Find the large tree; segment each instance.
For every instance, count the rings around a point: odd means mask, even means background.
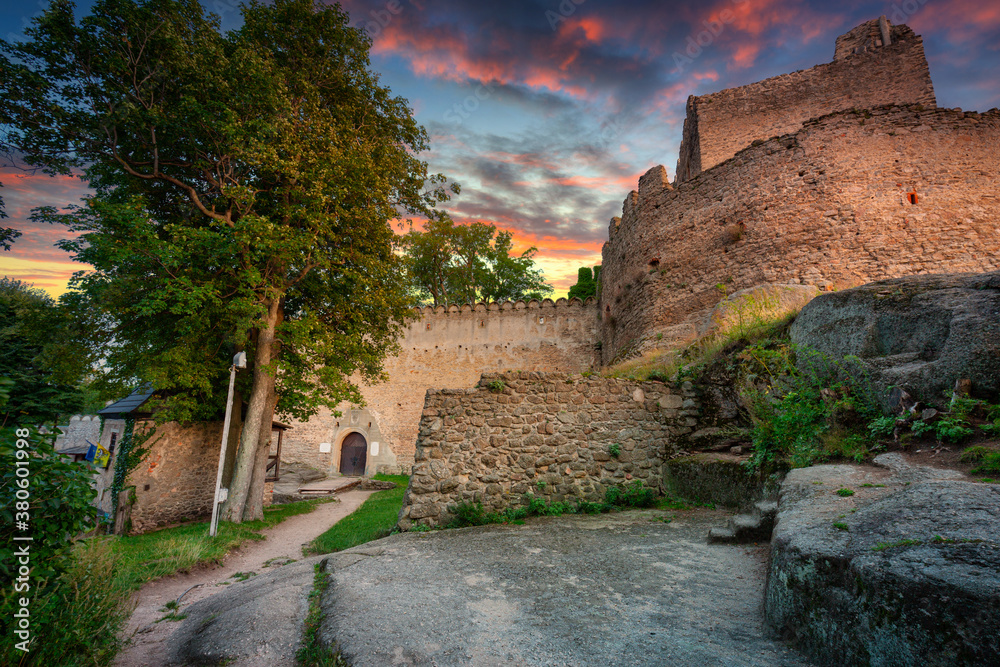
[[[12,79],[0,89],[14,101],[5,122],[15,129],[10,140],[30,163],[54,173],[81,166],[97,195],[68,216],[46,208],[38,217],[67,223],[83,235],[65,246],[96,270],[75,277],[75,306],[84,319],[90,360],[103,359],[101,383],[109,389],[143,381],[158,388],[160,418],[193,419],[221,409],[229,360],[235,351],[247,350],[251,366],[241,384],[248,405],[224,518],[236,521],[260,517],[262,484],[273,411],[305,419],[320,406],[363,400],[351,377],[381,378],[383,357],[393,350],[407,315],[408,293],[389,221],[411,212],[428,216],[434,204],[447,198],[442,176],[431,176],[416,155],[427,147],[427,138],[404,99],[392,96],[370,69],[368,36],[351,26],[340,7],[299,0],[244,4],[242,28],[222,35],[217,17],[205,14],[197,0],[97,0],[90,16],[76,22],[71,2],[57,0],[28,32],[29,42],[3,45]]]
[[[537,249],[532,247],[519,254],[513,252],[513,234],[486,223],[476,222],[466,225],[457,225],[446,215],[440,214],[425,223],[423,230],[412,229],[404,236],[404,246],[413,288],[419,300],[427,300],[436,306],[442,305],[544,298],[553,291],[533,262]]]
[[[61,415],[71,414],[83,407],[84,395],[72,380],[67,382],[64,377],[54,375],[47,359],[54,342],[51,335],[54,330],[62,330],[66,313],[43,291],[19,280],[15,280],[0,277],[0,400],[0,426],[43,425],[52,426]]]

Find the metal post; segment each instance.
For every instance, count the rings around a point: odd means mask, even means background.
[[[221,486],[230,428],[235,378],[237,368],[245,368],[246,362],[246,352],[240,352],[234,357],[231,369],[226,410],[220,452],[210,528],[210,536],[214,537],[217,532],[219,504],[228,498],[228,489],[222,489]]]

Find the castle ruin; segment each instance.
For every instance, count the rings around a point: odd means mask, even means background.
[[[624,201],[622,216],[610,221],[598,301],[567,300],[424,309],[410,325],[398,356],[387,360],[388,383],[363,387],[367,407],[341,406],[342,418],[325,413],[291,428],[282,455],[332,473],[340,470],[340,445],[349,433],[361,433],[369,444],[366,472],[409,470],[414,464],[415,485],[440,500],[465,498],[473,486],[502,495],[555,471],[515,454],[532,437],[530,458],[553,458],[561,473],[594,487],[605,472],[559,463],[569,452],[542,451],[565,429],[597,429],[564,417],[592,405],[604,410],[603,396],[622,403],[605,417],[634,425],[630,437],[641,451],[669,453],[671,437],[696,427],[688,396],[658,395],[654,403],[666,401],[671,413],[653,424],[629,412],[647,407],[651,387],[565,378],[621,360],[649,348],[675,346],[693,339],[723,294],[764,285],[797,284],[835,290],[885,278],[932,272],[1000,270],[1000,193],[1000,110],[983,113],[937,108],[921,38],[905,25],[891,25],[884,17],[860,25],[837,39],[833,62],[689,100],[676,178],[671,184],[662,165],[650,169]],[[525,386],[525,396],[473,389],[483,373],[525,372],[507,379]],[[502,424],[465,403],[485,400],[506,407]],[[483,465],[454,479],[447,470],[471,453]],[[653,448],[644,445],[644,430],[659,439]],[[503,441],[497,456],[478,450]],[[416,493],[407,503],[430,505]],[[468,387],[441,393],[441,387]]]

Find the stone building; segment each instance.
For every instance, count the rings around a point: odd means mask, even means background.
[[[103,424],[95,441],[112,454],[107,467],[95,474],[98,508],[114,521],[116,532],[141,533],[171,523],[210,515],[214,498],[223,426],[221,421],[186,424],[172,422],[156,425],[145,405],[154,393],[150,390],[137,390],[127,397],[109,405],[98,412]],[[117,460],[130,429],[136,434],[149,435],[142,442],[148,453],[123,485],[117,508],[112,506],[112,488]],[[229,453],[224,470],[223,486],[227,485],[232,473],[240,431],[238,423],[231,430],[227,449]],[[288,426],[274,421],[272,428],[272,461],[277,465],[280,460],[280,447]],[[274,483],[273,479],[265,484],[265,505],[269,505]]]

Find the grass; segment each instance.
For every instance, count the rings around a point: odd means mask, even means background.
[[[238,524],[220,521],[216,538],[209,537],[209,521],[201,522],[155,531],[140,535],[97,538],[107,544],[116,557],[117,567],[114,574],[114,583],[135,590],[147,582],[206,563],[221,562],[228,552],[246,542],[265,539],[261,532],[293,516],[310,512],[319,504],[330,501],[325,498],[272,506],[264,509],[264,519]]]
[[[374,477],[379,480],[395,482],[398,487],[377,492],[370,496],[358,510],[341,520],[324,533],[316,538],[305,550],[308,554],[322,554],[340,551],[386,536],[391,533],[398,519],[409,477],[404,475],[380,475]]]
[[[854,495],[855,493],[853,490],[845,488],[841,488],[836,491],[838,496],[845,497],[849,497]]]
[[[329,586],[329,578],[323,568],[323,563],[317,563],[314,568],[315,572],[313,588],[308,597],[309,609],[304,624],[304,631],[302,644],[296,654],[296,661],[300,667],[347,667],[347,663],[336,648],[325,647],[321,642],[320,633],[324,615],[321,605],[321,599],[323,594]]]
[[[922,541],[918,539],[902,539],[897,541],[887,543],[881,542],[872,547],[872,551],[878,551],[876,552],[884,551],[889,549],[896,548],[921,545]]]

